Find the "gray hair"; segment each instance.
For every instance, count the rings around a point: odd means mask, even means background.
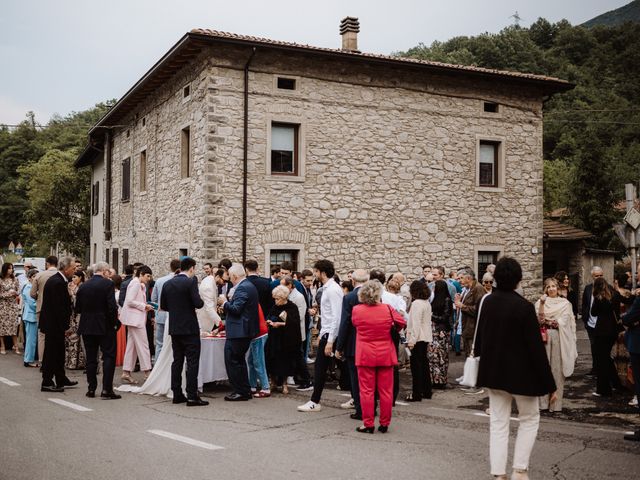
[[[246,272],[245,269],[242,264],[236,263],[234,263],[228,270],[229,276],[233,275],[240,278],[244,278],[246,276]]]
[[[92,271],[96,274],[110,270],[110,266],[108,263],[104,262],[98,262],[91,267]]]
[[[65,270],[73,264],[75,267],[75,258],[70,256],[65,256],[60,260],[58,264],[58,268],[61,272]]]
[[[482,278],[482,282],[488,281],[493,282],[494,280],[494,279],[493,275],[489,272],[488,272],[484,274]]]
[[[474,281],[476,279],[476,275],[474,271],[470,268],[463,268],[458,271],[458,275],[466,276],[470,276]]]
[[[598,272],[603,273],[603,269],[599,266],[593,266],[591,269],[591,274],[598,273]]]
[[[274,288],[272,292],[272,296],[275,298],[287,298],[290,294],[290,289],[283,285],[279,285]]]
[[[353,282],[358,284],[362,284],[368,281],[369,279],[369,274],[366,270],[362,269],[357,269],[352,272],[352,278]]]
[[[382,284],[377,280],[369,280],[359,289],[358,294],[358,298],[361,303],[371,305],[375,305],[380,301],[382,293]]]

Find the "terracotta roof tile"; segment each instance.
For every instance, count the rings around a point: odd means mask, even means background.
[[[592,238],[594,235],[584,230],[549,219],[543,219],[543,230],[545,239],[554,240],[562,240],[567,241],[587,239]]]

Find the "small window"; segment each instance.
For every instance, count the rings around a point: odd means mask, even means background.
[[[295,90],[296,88],[296,80],[292,78],[277,77],[277,88],[279,89],[290,90]]]
[[[97,259],[97,245],[95,242],[93,245],[93,250],[92,263],[96,263]]]
[[[127,249],[122,249],[122,262],[123,266],[129,265],[129,250]]]
[[[181,130],[181,178],[188,178],[191,173],[191,168],[190,127],[187,127]]]
[[[271,130],[271,173],[279,175],[298,175],[298,140],[299,126],[291,124],[273,123]]]
[[[270,261],[269,270],[276,265],[281,265],[284,261],[293,262],[293,271],[298,271],[298,258],[299,250],[271,250],[269,259]]]
[[[481,282],[483,276],[486,271],[488,265],[497,263],[500,252],[492,251],[478,251],[478,256],[477,273],[478,281]]]
[[[140,151],[139,168],[139,188],[141,192],[147,191],[147,157],[146,150]]]
[[[142,126],[145,127],[146,125],[146,117],[143,117],[142,120]]]
[[[110,254],[110,250],[108,248],[106,249],[105,250],[105,262],[108,263],[109,263]]]
[[[112,251],[112,258],[113,264],[112,266],[116,273],[119,273],[119,253],[118,248],[113,248]]]
[[[130,158],[126,158],[122,163],[122,184],[121,201],[127,201],[130,199],[131,165]]]
[[[190,95],[190,85],[186,85],[183,89],[183,98],[185,99],[189,97]]]
[[[180,249],[179,250],[179,259],[183,259],[183,258],[188,256],[188,249],[182,248]]]
[[[479,144],[480,151],[479,156],[478,185],[482,187],[498,187],[498,167],[500,142],[492,141],[485,141],[481,140]]]
[[[483,102],[484,110],[485,112],[492,113],[498,113],[499,111],[499,105],[498,103],[490,102]]]
[[[99,212],[99,182],[95,182],[92,186],[91,207],[92,215],[94,216],[98,214]]]
[[[127,130],[126,135],[127,138],[131,137],[130,136],[130,130]]]

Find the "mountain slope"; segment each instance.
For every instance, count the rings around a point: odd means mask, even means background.
[[[640,23],[640,0],[635,0],[630,3],[619,8],[605,13],[594,18],[582,24],[582,26],[588,27],[603,26],[610,26],[619,25],[628,22],[633,22]]]

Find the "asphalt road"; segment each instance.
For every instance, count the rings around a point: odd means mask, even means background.
[[[313,478],[326,479],[461,479],[490,478],[488,462],[488,418],[476,409],[452,406],[452,391],[436,392],[433,400],[415,404],[397,405],[389,434],[361,434],[354,431],[359,422],[347,418],[350,411],[341,410],[338,405],[348,399],[342,391],[325,389],[322,412],[298,413],[295,407],[308,399],[307,392],[231,404],[223,401],[224,391],[210,389],[205,395],[211,403],[208,407],[189,408],[184,405],[173,405],[168,399],[123,393],[123,399],[114,401],[85,398],[86,382],[80,371],[68,372],[69,376],[81,381],[79,387],[57,394],[39,392],[40,379],[37,370],[24,368],[20,357],[10,353],[0,359],[0,480],[110,479],[121,478],[158,480],[169,479]],[[543,417],[531,464],[531,479],[640,479],[640,444],[622,440],[624,429]],[[54,403],[51,399],[70,402],[66,405]]]

